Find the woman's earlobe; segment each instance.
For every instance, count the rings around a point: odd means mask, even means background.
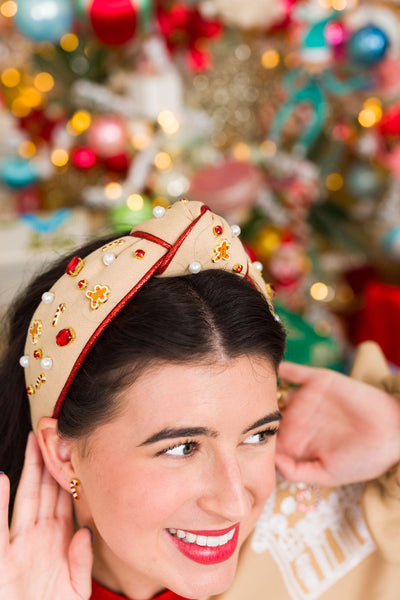
[[[71,460],[73,448],[72,442],[59,437],[56,419],[49,417],[42,417],[38,423],[37,428],[37,440],[46,466],[53,477],[65,490],[70,491],[70,482],[72,478],[77,477]]]

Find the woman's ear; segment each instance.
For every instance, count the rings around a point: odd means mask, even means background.
[[[76,475],[72,462],[73,442],[61,438],[58,433],[57,420],[49,417],[42,417],[37,426],[37,440],[45,463],[48,470],[61,487],[68,491],[70,490],[70,482]]]

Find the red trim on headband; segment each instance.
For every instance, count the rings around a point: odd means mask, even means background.
[[[170,249],[172,248],[172,245],[158,237],[146,232],[140,231],[136,231],[132,233],[131,232],[130,236],[144,239],[151,241],[160,245],[169,250]]]
[[[206,212],[210,210],[208,206],[203,205],[200,210],[200,215],[187,227],[178,239],[171,248],[171,250],[165,255],[161,266],[157,272],[158,275],[162,274],[170,264],[179,248],[183,242],[201,218]]]
[[[176,241],[173,246],[165,242],[170,250],[155,263],[142,278],[122,299],[99,325],[82,350],[73,367],[59,396],[53,412],[53,417],[58,419],[62,404],[71,385],[88,354],[95,344],[102,333],[119,312],[129,303],[132,298],[154,274],[160,274],[165,271],[179,248],[193,228],[206,211],[210,210],[207,206],[202,205],[200,214],[187,228]],[[159,238],[146,233],[155,239],[151,241],[158,240],[164,242]],[[161,245],[165,247],[163,242]]]

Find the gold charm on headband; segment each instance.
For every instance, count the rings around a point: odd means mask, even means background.
[[[215,227],[214,225],[213,231],[214,235],[218,236],[222,235],[223,231],[223,229],[221,225],[216,225]]]
[[[35,391],[33,386],[32,385],[28,385],[26,388],[26,393],[27,391],[28,396],[31,396],[35,394]]]
[[[41,359],[42,357],[42,350],[40,349],[36,349],[33,354],[34,358],[37,359]]]
[[[223,239],[216,247],[215,245],[214,252],[215,254],[212,260],[215,264],[222,260],[228,261],[230,259],[230,255],[229,252],[231,248],[231,244],[225,239]]]
[[[42,333],[42,322],[39,320],[34,320],[32,323],[31,327],[29,329],[29,333],[31,334],[32,338],[32,343],[36,345]]]
[[[123,245],[125,242],[125,240],[123,239],[117,239],[119,240],[115,240],[106,245],[107,246],[102,247],[102,251],[105,252],[110,249],[114,247]]]
[[[243,270],[243,265],[242,265],[238,263],[237,264],[236,263],[232,269],[234,272],[241,273]]]
[[[60,303],[57,308],[54,316],[52,321],[52,325],[55,326],[56,326],[61,315],[66,310],[66,306],[65,303]]]
[[[44,374],[40,374],[37,378],[35,384],[35,388],[38,390],[40,388],[41,384],[46,382],[46,377]]]
[[[69,275],[73,277],[77,275],[80,272],[84,265],[84,260],[77,256],[76,255],[68,264],[65,272]]]
[[[94,286],[94,290],[88,290],[85,294],[88,299],[90,299],[90,305],[92,309],[98,309],[101,303],[105,303],[108,299],[108,294],[111,292],[107,285],[97,284]]]

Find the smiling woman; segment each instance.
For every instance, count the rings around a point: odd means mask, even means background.
[[[233,228],[201,203],[181,201],[167,211],[157,206],[153,217],[119,239],[95,240],[37,277],[17,300],[8,318],[9,343],[0,368],[0,468],[8,474],[0,473],[0,598],[7,600],[200,600],[260,600],[269,596],[275,600],[398,600],[400,553],[400,408],[395,396],[400,388],[399,375],[390,380],[388,366],[374,356],[363,373],[369,382],[386,386],[387,393],[338,373],[280,362],[286,338],[260,274],[251,263]],[[295,386],[287,388],[283,417],[277,407],[277,373]],[[275,465],[295,484],[275,475]]]
[[[179,202],[166,212],[156,209],[155,216],[118,240],[98,240],[64,259],[30,284],[24,297],[19,298],[9,319],[10,345],[1,367],[2,400],[1,465],[10,477],[12,522],[9,536],[4,517],[8,501],[8,479],[0,475],[0,593],[9,600],[124,597],[145,600],[161,594],[198,598],[221,593],[229,587],[236,573],[240,549],[252,530],[275,484],[274,446],[281,416],[277,407],[277,369],[283,353],[285,334],[275,315],[265,285],[236,236],[238,231],[198,202]],[[37,575],[26,574],[24,564],[37,564]],[[93,545],[91,549],[88,528],[92,531]],[[71,496],[76,500],[71,513]]]

